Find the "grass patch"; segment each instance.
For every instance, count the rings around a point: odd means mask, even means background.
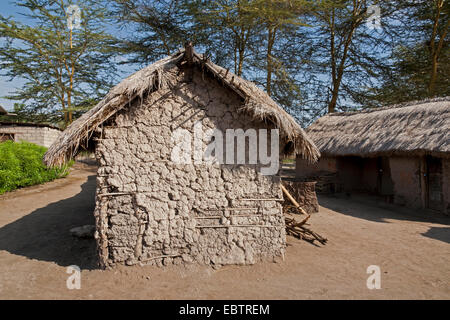
[[[295,162],[295,158],[285,158],[284,160],[283,158],[281,162],[284,164],[294,164]]]
[[[22,142],[18,143],[10,141],[0,143],[0,194],[23,187],[39,184],[67,176],[72,165],[73,161],[60,168],[48,168],[44,165],[42,160],[47,148],[28,142]]]

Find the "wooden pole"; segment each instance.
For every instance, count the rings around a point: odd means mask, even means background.
[[[298,203],[292,196],[288,191],[282,184],[281,187],[281,188],[283,192],[296,208],[303,214],[308,215],[308,213],[302,208],[301,207]]]
[[[193,47],[192,42],[186,42],[185,45],[185,58],[189,66],[193,64],[193,51],[194,51]]]

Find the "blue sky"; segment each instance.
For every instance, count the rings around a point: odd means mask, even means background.
[[[1,98],[20,86],[24,82],[18,79],[12,82],[6,81],[9,79],[4,77],[0,77],[0,104],[7,109],[12,109],[14,102],[12,101]],[[7,17],[9,16],[13,16],[19,19],[21,18],[16,7],[12,3],[12,1],[6,0],[0,0],[0,14]],[[1,41],[0,44],[1,46]]]

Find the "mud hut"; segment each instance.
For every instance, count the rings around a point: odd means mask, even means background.
[[[265,93],[251,83],[216,65],[189,46],[137,72],[113,88],[100,103],[70,125],[43,157],[47,165],[57,166],[74,157],[79,150],[94,148],[98,165],[95,218],[96,222],[96,236],[101,267],[109,267],[118,264],[153,264],[160,265],[194,263],[215,265],[236,264],[249,264],[285,255],[285,226],[280,201],[282,197],[279,176],[261,174],[268,163],[259,157],[253,164],[254,147],[273,146],[275,141],[272,135],[265,145],[258,135],[258,143],[250,138],[249,129],[270,132],[277,128],[276,142],[280,144],[276,155],[295,153],[311,162],[319,158],[318,150],[297,123]],[[205,129],[215,133],[233,129],[250,142],[244,146],[245,161],[232,151],[239,148],[232,143],[239,138],[224,135],[222,141],[215,135],[200,135]],[[194,153],[179,162],[176,156],[180,141],[185,142],[184,147]],[[215,147],[208,161],[201,161],[211,144]],[[222,161],[218,160],[219,149],[224,151]]]
[[[450,97],[447,97],[375,109],[364,110],[359,112],[335,113],[324,116],[311,125],[306,131],[318,147],[323,157],[314,165],[305,164],[301,159],[297,159],[297,176],[321,178],[335,174],[334,189],[338,191],[353,192],[361,191],[383,196],[387,201],[415,208],[426,208],[450,214]]]

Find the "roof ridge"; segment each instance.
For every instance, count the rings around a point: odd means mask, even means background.
[[[211,76],[219,81],[221,85],[232,90],[243,99],[242,103],[239,107],[250,115],[253,120],[273,123],[280,131],[280,139],[286,142],[284,153],[296,153],[313,162],[319,158],[320,152],[294,118],[290,115],[261,89],[249,81],[215,64],[205,55],[200,55],[192,48],[192,61],[185,61],[186,49],[179,49],[178,52],[155,62],[127,77],[111,89],[99,103],[76,120],[66,129],[58,140],[52,145],[44,156],[44,160],[47,165],[60,165],[66,160],[74,156],[78,151],[81,143],[87,143],[96,129],[104,122],[135,99],[140,98],[142,104],[144,100],[144,95],[148,95],[164,87],[170,88],[172,81],[177,81],[168,71],[176,67],[183,68],[184,63],[188,63],[188,67],[194,66],[203,72],[208,72]]]
[[[373,108],[366,108],[356,111],[341,112],[333,113],[328,114],[328,116],[350,116],[360,114],[370,113],[388,110],[393,109],[398,109],[408,107],[416,106],[429,103],[448,101],[450,102],[450,96],[446,96],[444,97],[440,97],[428,98],[420,100],[415,100],[396,104]]]

